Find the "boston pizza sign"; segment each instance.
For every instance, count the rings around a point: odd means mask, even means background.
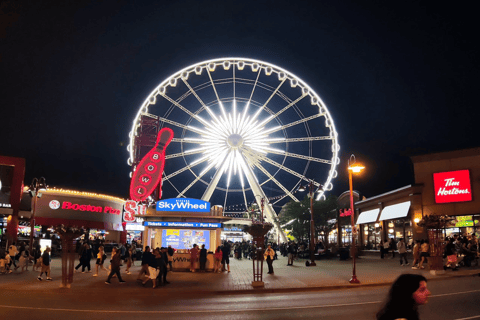
[[[459,171],[442,172],[433,174],[434,183],[435,199],[435,203],[444,203],[459,202],[472,201],[472,193],[470,179],[470,175],[469,170],[457,170]]]

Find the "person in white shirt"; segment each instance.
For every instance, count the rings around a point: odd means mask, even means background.
[[[16,270],[18,267],[15,261],[17,253],[18,255],[18,250],[14,241],[11,246],[10,244],[8,251],[9,249],[9,254],[11,258],[11,262],[12,262]]]

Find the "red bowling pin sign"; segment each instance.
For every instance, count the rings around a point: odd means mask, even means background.
[[[159,131],[155,145],[144,157],[137,166],[131,180],[130,193],[131,200],[142,201],[146,200],[148,196],[152,194],[158,184],[161,183],[165,159],[165,152],[166,148],[173,138],[173,131],[169,128],[164,128]],[[160,191],[159,197],[161,197],[161,189]]]

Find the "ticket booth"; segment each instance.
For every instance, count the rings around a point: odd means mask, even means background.
[[[200,249],[203,244],[208,252],[207,257],[206,270],[213,270],[214,265],[213,254],[217,247],[221,245],[221,232],[223,227],[223,223],[230,220],[231,218],[223,216],[221,211],[210,208],[210,203],[202,200],[186,198],[173,198],[158,201],[155,208],[149,208],[144,216],[144,247],[148,245],[152,248],[158,248],[171,246],[175,251],[173,258],[173,269],[177,271],[186,271],[190,269],[190,250],[196,243]]]

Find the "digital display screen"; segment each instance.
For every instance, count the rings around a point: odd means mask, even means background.
[[[204,243],[206,250],[210,249],[210,230],[193,230],[171,229],[165,229],[162,233],[162,245],[167,248],[170,244],[174,249],[191,249],[193,244],[197,244],[200,248]]]
[[[11,166],[0,165],[0,208],[10,208],[11,206],[11,187],[13,180],[13,174],[14,168],[15,167]]]

